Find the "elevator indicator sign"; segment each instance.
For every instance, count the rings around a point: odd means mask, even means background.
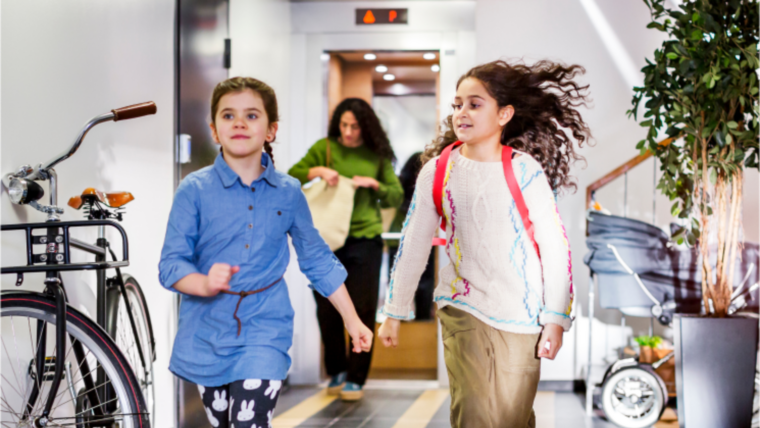
[[[404,8],[388,9],[373,8],[371,9],[355,9],[356,13],[355,17],[357,25],[395,24],[408,24],[408,9]]]

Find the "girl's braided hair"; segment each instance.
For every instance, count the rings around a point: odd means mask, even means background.
[[[251,90],[258,94],[262,99],[269,124],[274,123],[279,121],[277,101],[274,90],[267,84],[259,80],[248,77],[234,77],[221,82],[214,88],[211,101],[211,119],[215,126],[215,117],[218,110],[218,105],[221,98],[225,95],[230,93],[241,92],[245,90]],[[265,140],[264,145],[265,152],[270,156],[274,167],[274,161],[271,143]]]

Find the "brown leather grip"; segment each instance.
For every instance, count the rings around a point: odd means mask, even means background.
[[[136,118],[143,116],[155,114],[157,111],[156,103],[152,102],[147,102],[124,107],[112,110],[114,114],[114,121],[126,120]]]

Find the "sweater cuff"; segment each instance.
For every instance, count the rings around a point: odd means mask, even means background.
[[[415,314],[411,306],[399,306],[387,303],[382,307],[381,313],[388,317],[396,319],[410,321],[415,319]]]
[[[388,185],[381,182],[378,182],[378,190],[376,191],[379,198],[385,198],[387,195],[389,190],[389,186]]]
[[[539,314],[539,324],[543,326],[550,324],[556,324],[562,327],[564,331],[568,331],[571,327],[573,319],[569,316],[563,313],[556,312],[548,310],[545,310]]]

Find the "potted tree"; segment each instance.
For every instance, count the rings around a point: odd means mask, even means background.
[[[684,427],[750,427],[753,387],[758,332],[758,320],[728,316],[736,263],[741,250],[739,241],[741,218],[743,171],[747,168],[758,168],[758,17],[758,0],[683,0],[677,9],[668,8],[665,0],[644,0],[651,12],[652,20],[648,27],[664,32],[668,37],[642,70],[645,76],[643,86],[634,88],[633,107],[628,113],[636,119],[643,112],[641,126],[648,128],[648,136],[636,146],[642,152],[649,150],[660,160],[662,175],[657,188],[674,202],[671,212],[687,225],[672,235],[675,241],[699,247],[704,315],[697,317],[679,316],[674,320],[679,423]],[[656,143],[665,134],[670,144]]]

